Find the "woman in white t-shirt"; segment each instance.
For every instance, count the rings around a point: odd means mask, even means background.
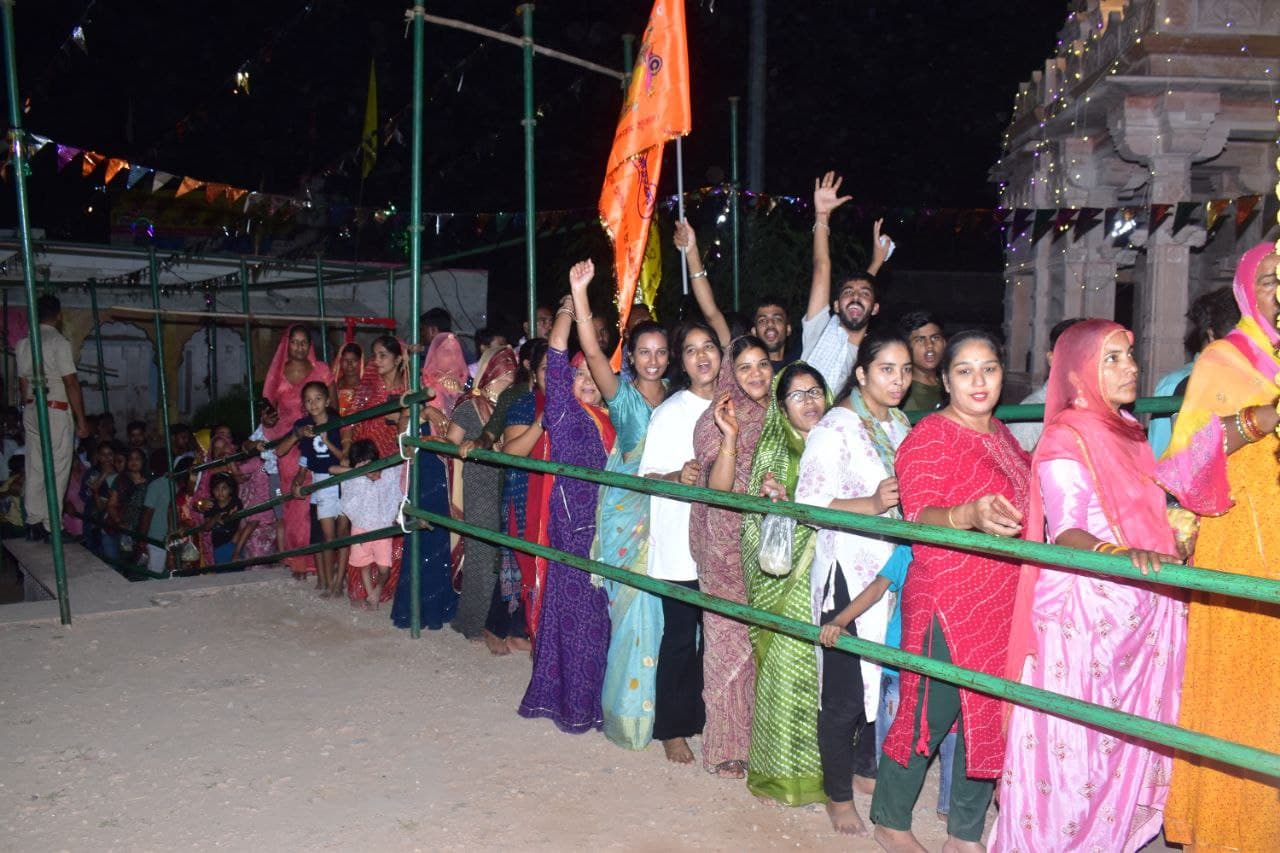
[[[836,404],[808,434],[796,488],[796,502],[851,512],[900,518],[893,456],[909,430],[909,422],[898,407],[910,387],[912,367],[909,345],[898,333],[870,333],[861,343],[853,371]],[[820,649],[820,702],[818,716],[818,743],[829,814],[836,832],[861,835],[867,832],[853,804],[853,780],[856,775],[872,782],[877,772],[874,725],[880,697],[880,666],[836,649]],[[819,529],[810,577],[815,623],[824,624],[832,620],[874,580],[895,549],[892,541],[830,529]],[[848,629],[859,637],[883,644],[891,605],[887,596],[868,608]]]
[[[642,476],[695,485],[701,471],[695,459],[693,435],[696,422],[711,403],[721,363],[721,352],[713,331],[703,322],[689,322],[676,331],[672,352],[680,354],[680,366],[670,387],[677,389],[652,413],[638,472]],[[663,597],[663,632],[657,665],[653,738],[662,741],[668,760],[689,764],[695,759],[686,739],[701,732],[706,717],[702,697],[702,655],[698,641],[701,610],[689,605]],[[697,569],[689,548],[690,503],[655,496],[651,497],[648,545],[648,575],[697,590]]]

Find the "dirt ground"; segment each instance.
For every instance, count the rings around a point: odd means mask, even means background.
[[[758,803],[741,784],[666,762],[657,744],[640,754],[619,750],[599,734],[572,736],[514,714],[530,673],[527,655],[497,658],[448,629],[413,640],[390,626],[386,613],[357,612],[283,579],[164,599],[148,610],[80,618],[69,628],[47,623],[0,626],[4,687],[0,695],[0,806],[1,848],[16,850],[260,850],[735,849],[872,850],[871,841],[835,838],[820,807],[789,809]],[[933,813],[936,771],[925,788],[916,817],[917,831],[928,848],[939,850],[946,834]],[[858,797],[860,813],[867,815],[868,798]]]

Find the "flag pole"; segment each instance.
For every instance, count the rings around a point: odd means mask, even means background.
[[[684,221],[685,215],[683,167],[682,144],[683,136],[676,136],[677,199],[678,205],[678,218]],[[681,250],[681,257],[682,289],[682,294],[687,296],[689,292],[689,284],[687,258],[686,250]]]

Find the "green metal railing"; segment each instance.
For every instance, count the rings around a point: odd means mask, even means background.
[[[1014,404],[997,406],[993,415],[1004,422],[1019,422],[1042,421],[1044,414],[1044,404]],[[1132,407],[1133,414],[1169,415],[1179,411],[1183,398],[1178,396],[1150,397],[1137,399]],[[913,425],[931,412],[916,411],[907,414]]]
[[[1214,759],[1274,777],[1280,777],[1280,755],[1174,726],[943,662],[851,636],[841,636],[835,647],[871,660],[912,671],[1067,718]],[[467,536],[539,556],[667,598],[672,598],[721,615],[811,642],[817,643],[820,627],[639,574],[417,508],[407,508],[406,515]]]
[[[917,542],[1024,561],[1082,570],[1123,579],[1241,597],[1271,604],[1280,604],[1280,581],[1176,564],[1162,564],[1160,571],[1144,576],[1126,557],[1085,551],[981,533],[787,502],[775,503],[766,498],[638,477],[566,464],[512,456],[498,452],[475,449],[468,453],[467,459],[502,466],[571,477],[595,483],[690,502],[698,502],[736,511],[783,515],[816,527],[844,530],[907,542]],[[437,440],[406,438],[404,444],[442,454],[458,456],[458,447]]]

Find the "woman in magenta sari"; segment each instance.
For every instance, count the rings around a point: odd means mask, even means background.
[[[317,358],[310,331],[305,326],[295,325],[288,328],[271,362],[263,384],[263,394],[279,412],[278,425],[266,436],[273,441],[291,430],[296,421],[305,415],[301,397],[302,388],[309,382],[316,381],[331,385],[333,380],[330,368]],[[285,501],[283,525],[286,550],[310,545],[310,503],[304,500]],[[278,458],[279,475],[282,483],[292,483],[300,467],[297,449]],[[285,558],[294,576],[299,579],[315,570],[314,559],[309,556]]]
[[[547,566],[534,646],[532,677],[518,711],[522,717],[549,717],[562,732],[577,733],[603,728],[602,693],[611,628],[606,594],[586,572],[551,560]],[[573,310],[568,296],[557,311],[546,360],[544,426],[550,442],[550,460],[602,470],[617,437],[583,357],[579,356],[571,363],[566,351]],[[595,536],[598,484],[567,477],[555,477],[553,482],[547,522],[547,538],[551,547],[586,558]],[[526,527],[526,539],[534,539],[535,530]]]
[[[1165,562],[1179,562],[1175,537],[1167,519],[1165,494],[1155,480],[1156,464],[1140,423],[1119,408],[1136,400],[1138,373],[1131,332],[1111,321],[1092,319],[1069,328],[1056,343],[1047,392],[1044,432],[1032,457],[1035,480],[1024,536],[1029,540],[1128,556],[1144,574]],[[1176,723],[1186,639],[1186,603],[1173,589],[1085,573],[1024,565],[1011,630],[1008,676],[1029,685],[1169,724]],[[998,821],[991,842],[991,851],[1090,850],[1137,851],[1159,833],[1172,765],[1172,750],[1026,707],[1014,706],[1009,721]]]

